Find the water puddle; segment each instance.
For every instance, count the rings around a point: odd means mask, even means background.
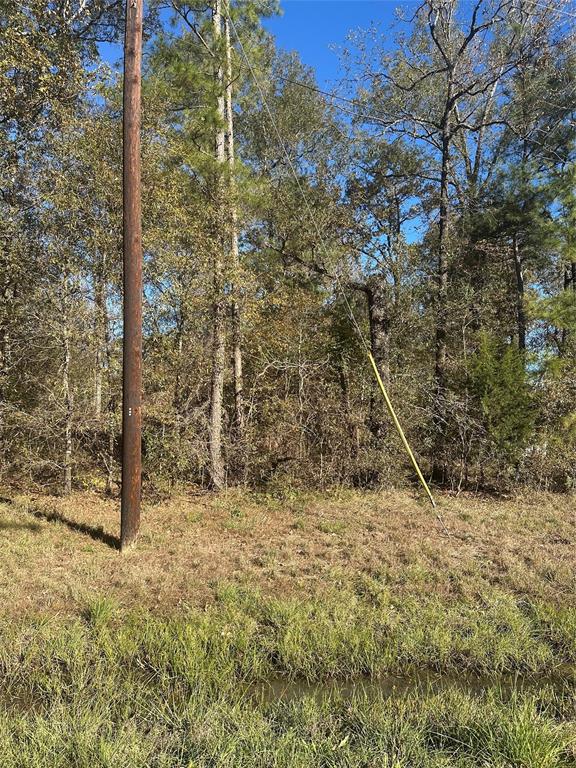
[[[311,697],[318,701],[331,698],[345,699],[366,698],[402,698],[408,696],[429,696],[451,690],[457,690],[472,696],[481,697],[489,691],[497,693],[498,697],[506,700],[516,693],[539,693],[552,688],[553,693],[576,696],[576,667],[568,665],[557,669],[551,674],[519,674],[481,675],[469,673],[443,673],[426,670],[417,670],[408,675],[390,675],[377,678],[358,678],[351,680],[334,679],[318,682],[278,677],[252,684],[243,689],[247,699],[264,706],[279,702],[289,702]],[[22,687],[3,687],[0,683],[0,711],[28,715],[43,712],[50,702],[36,692]],[[153,681],[148,677],[140,682],[143,687],[150,686]]]
[[[469,673],[441,673],[425,670],[416,671],[409,675],[403,676],[390,675],[377,678],[363,678],[345,681],[335,679],[321,682],[310,682],[299,679],[293,680],[279,677],[251,686],[250,693],[255,699],[265,704],[270,704],[276,701],[289,701],[307,697],[311,697],[319,699],[336,696],[340,698],[371,697],[400,698],[411,694],[424,695],[433,695],[448,690],[458,690],[473,696],[481,696],[490,691],[496,691],[500,697],[507,698],[516,693],[537,693],[547,687],[559,692],[568,688],[574,689],[576,685],[576,669],[572,667],[555,669],[554,674],[539,675],[519,674],[481,675]]]

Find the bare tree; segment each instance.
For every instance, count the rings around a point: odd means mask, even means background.
[[[521,26],[507,23],[515,8],[514,0],[476,0],[463,15],[458,0],[424,0],[411,18],[414,25],[412,34],[392,57],[384,56],[384,67],[376,71],[367,64],[372,87],[366,102],[374,117],[373,124],[384,128],[388,137],[401,137],[407,142],[424,149],[434,160],[426,176],[437,185],[435,253],[435,351],[434,360],[436,445],[434,473],[439,480],[445,479],[442,458],[447,418],[447,390],[450,272],[453,262],[453,197],[475,199],[483,182],[483,148],[488,128],[503,123],[494,113],[499,87],[514,70],[523,52],[523,34]],[[464,165],[464,186],[459,173],[459,165]],[[505,28],[506,36],[499,33]]]

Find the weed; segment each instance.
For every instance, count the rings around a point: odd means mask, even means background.
[[[346,521],[340,520],[325,520],[323,521],[319,521],[317,525],[318,530],[324,533],[334,535],[338,535],[345,531],[347,527]]]

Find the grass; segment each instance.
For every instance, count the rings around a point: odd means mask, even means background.
[[[0,765],[4,768],[152,768],[280,767],[405,768],[567,768],[576,766],[576,604],[574,600],[574,520],[569,498],[541,497],[532,504],[522,500],[442,499],[441,510],[451,535],[447,536],[426,507],[408,495],[340,493],[325,496],[182,498],[146,510],[139,548],[123,556],[105,543],[115,534],[112,505],[86,493],[63,501],[22,497],[3,509],[0,597]],[[290,695],[265,694],[267,681],[283,681]]]
[[[311,695],[269,702],[250,696],[249,689],[220,677],[219,669],[202,666],[175,668],[118,666],[113,652],[85,674],[78,659],[66,670],[60,656],[61,669],[42,696],[28,699],[29,708],[0,710],[0,747],[3,767],[46,766],[53,768],[141,767],[256,768],[314,766],[422,768],[493,766],[500,768],[561,768],[575,765],[573,703],[570,692],[544,687],[535,694],[514,693],[504,698],[496,688],[473,696],[450,686],[438,694],[423,690],[397,697],[359,692],[343,695],[333,690],[327,695]]]
[[[123,667],[152,670],[159,675],[178,675],[190,683],[197,672],[206,680],[207,669],[215,676],[215,685],[222,686],[225,680],[250,683],[278,676],[316,681],[410,673],[416,669],[431,669],[448,673],[504,674],[518,672],[545,675],[576,665],[575,608],[554,609],[550,606],[518,605],[503,597],[480,603],[456,603],[449,609],[436,599],[396,603],[389,599],[373,601],[345,591],[317,600],[304,601],[266,598],[234,588],[223,590],[218,601],[204,610],[192,609],[165,619],[143,611],[120,617],[117,609],[109,601],[97,600],[90,605],[81,619],[55,618],[4,622],[0,627],[0,670],[5,687],[17,687],[27,680],[29,689],[40,678],[57,682],[80,668],[82,676],[103,661]]]
[[[339,489],[322,495],[289,493],[273,495],[232,491],[222,495],[181,495],[160,503],[144,505],[141,536],[136,550],[122,557],[109,545],[118,535],[119,502],[86,492],[63,499],[21,495],[0,506],[0,610],[18,615],[42,612],[75,614],[95,595],[112,596],[123,608],[142,607],[167,614],[185,605],[202,606],[212,601],[220,582],[255,587],[269,595],[311,597],[353,580],[378,581],[396,596],[435,595],[448,602],[500,590],[515,597],[561,604],[570,600],[576,591],[575,545],[576,522],[574,497],[545,495],[498,500],[468,496],[439,498],[439,509],[449,531],[448,536],[424,500],[405,492],[365,493]]]
[[[229,587],[221,590],[215,603],[205,609],[191,609],[167,619],[144,611],[125,616],[111,600],[96,599],[79,618],[56,617],[5,621],[0,630],[0,669],[3,683],[0,701],[0,750],[3,768],[30,766],[91,768],[95,766],[364,766],[497,766],[501,768],[558,768],[576,765],[574,712],[576,637],[572,631],[576,608],[516,604],[503,596],[476,604],[455,603],[449,610],[438,599],[397,603],[375,590],[339,593],[308,601],[269,598]],[[334,681],[414,673],[428,666],[447,675],[440,691],[413,685],[408,693],[390,694],[389,686],[345,687]],[[315,681],[314,687],[295,686],[296,696],[262,696],[258,682],[281,679]],[[500,685],[497,673],[534,673],[527,686]],[[478,687],[461,684],[465,671],[490,675]]]

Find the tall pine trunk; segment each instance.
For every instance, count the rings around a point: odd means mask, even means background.
[[[222,232],[220,220],[215,242],[213,263],[212,352],[211,388],[209,436],[210,468],[212,486],[216,490],[223,489],[225,482],[225,473],[222,448],[222,426],[225,359],[225,311],[223,245],[225,241]],[[215,0],[212,14],[214,45],[217,57],[215,73],[217,124],[215,138],[215,154],[217,163],[220,167],[216,172],[216,188],[217,208],[220,213],[223,209],[222,168],[226,160],[225,151],[225,102],[223,84],[223,68],[220,62],[220,45],[222,34],[221,0]]]
[[[226,55],[226,86],[225,90],[227,133],[226,150],[230,176],[229,214],[230,218],[230,264],[233,276],[231,311],[232,321],[233,364],[234,382],[234,436],[239,440],[243,438],[245,416],[244,411],[243,376],[241,309],[239,299],[239,268],[240,264],[239,249],[238,216],[236,198],[234,136],[232,89],[232,50],[230,36],[230,24],[228,16],[229,6],[229,0],[227,0],[224,24]]]
[[[67,269],[62,279],[61,290],[61,319],[62,341],[62,384],[64,415],[64,453],[63,476],[63,492],[67,495],[71,493],[72,487],[72,427],[73,405],[70,377],[71,363],[70,299],[70,277]]]

